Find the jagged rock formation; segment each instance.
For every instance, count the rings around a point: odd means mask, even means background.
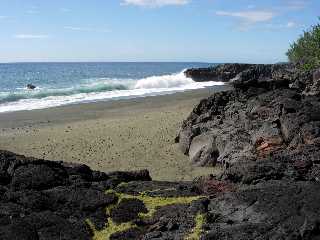
[[[320,77],[319,70],[312,72],[299,72],[291,65],[253,65],[228,80],[234,86],[234,90],[218,93],[200,102],[184,122],[176,139],[182,151],[189,156],[193,164],[204,166],[222,165],[224,169],[220,175],[210,178],[198,179],[203,190],[209,189],[213,181],[220,191],[221,195],[211,199],[208,208],[208,216],[207,223],[203,228],[207,231],[200,239],[320,239],[319,211],[320,207],[319,197],[320,183]]]
[[[251,64],[224,64],[213,67],[207,68],[197,68],[187,69],[185,72],[186,77],[192,78],[193,80],[198,82],[209,81],[216,81],[227,82],[231,79],[233,78],[239,73],[247,69],[253,65]]]
[[[94,171],[84,165],[73,165],[29,158],[0,150],[0,170],[1,176],[0,193],[0,239],[6,240],[69,239],[114,239],[127,240],[132,239],[152,240],[179,239],[183,240],[266,239],[320,239],[320,185],[315,181],[306,181],[302,178],[296,180],[273,177],[277,180],[270,180],[264,176],[274,176],[269,168],[255,179],[255,184],[238,184],[242,180],[234,178],[222,181],[213,176],[199,178],[191,183],[180,183],[151,181],[148,171],[103,173]],[[306,172],[305,166],[299,165],[301,177]]]
[[[205,210],[206,204],[197,187],[192,183],[175,183],[151,181],[148,171],[128,172],[114,172],[109,174],[93,171],[85,165],[69,164],[61,162],[54,162],[30,158],[4,151],[0,151],[0,240],[19,240],[104,239],[153,239],[157,236],[166,239],[183,239],[190,234],[195,225],[195,216]]]
[[[292,155],[302,156],[306,151],[314,151],[317,155],[319,136],[320,106],[317,85],[319,81],[318,71],[314,75],[297,72],[292,65],[281,64],[283,65],[252,65],[247,69],[241,72],[235,77],[229,80],[234,87],[232,91],[221,92],[201,101],[194,109],[190,115],[183,123],[177,139],[181,149],[184,153],[189,155],[192,162],[197,165],[204,166],[212,166],[219,163],[231,168],[236,165],[268,158],[273,154],[279,159],[285,157],[294,161]],[[297,90],[296,86],[300,86]]]

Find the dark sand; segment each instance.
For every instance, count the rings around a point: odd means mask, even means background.
[[[188,157],[183,155],[178,149],[178,145],[174,143],[174,139],[181,123],[190,113],[199,100],[212,94],[216,90],[210,89],[203,89],[169,95],[103,102],[72,105],[41,110],[25,111],[0,114],[0,149],[12,151],[24,155],[53,160],[60,160],[86,164],[94,169],[104,171],[149,169],[153,180],[191,180],[197,176],[217,172],[216,168],[200,168],[191,166]],[[228,88],[223,86],[215,88],[221,90]]]

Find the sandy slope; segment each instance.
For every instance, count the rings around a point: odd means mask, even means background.
[[[136,99],[74,105],[49,109],[0,114],[0,149],[10,150],[20,154],[53,160],[60,160],[85,163],[95,169],[103,171],[149,169],[153,178],[157,180],[191,180],[196,176],[211,173],[216,169],[195,168],[191,166],[187,157],[182,154],[174,143],[174,139],[180,123],[191,111],[194,106],[201,99],[211,94],[213,90],[206,89],[168,95]]]

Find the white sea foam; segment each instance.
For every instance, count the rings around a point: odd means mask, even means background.
[[[185,77],[184,72],[185,71],[180,72],[182,73],[159,76],[154,76],[145,78],[137,81],[135,85],[135,89],[143,89],[162,88],[171,88],[184,86],[190,84],[194,82],[192,79]]]
[[[5,95],[5,93],[0,93],[0,112],[7,112],[27,110],[41,109],[85,102],[91,102],[115,99],[122,99],[149,96],[168,94],[188,90],[197,89],[219,85],[224,85],[220,82],[195,82],[189,78],[186,78],[183,72],[171,75],[155,76],[149,77],[138,80],[101,79],[95,79],[90,81],[86,84],[79,85],[72,88],[60,89],[46,89],[40,88],[34,91],[24,91],[16,93],[12,93]]]

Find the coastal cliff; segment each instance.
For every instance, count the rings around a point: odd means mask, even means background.
[[[176,140],[183,152],[189,156],[192,164],[210,167],[218,165],[222,166],[221,174],[200,177],[191,182],[168,182],[152,181],[148,171],[105,173],[91,170],[88,166],[83,165],[49,161],[22,156],[6,151],[0,151],[0,239],[8,240],[17,239],[122,239],[163,240],[167,239],[202,240],[219,240],[232,239],[236,240],[261,239],[311,240],[320,238],[320,93],[320,71],[300,72],[292,65],[285,64],[273,65],[257,65],[227,64],[215,68],[187,71],[186,75],[190,77],[197,72],[198,78],[209,79],[207,72],[213,72],[217,79],[222,79],[233,85],[233,90],[216,93],[198,104],[183,123]]]
[[[300,71],[290,64],[262,65],[245,65],[245,70],[234,71],[229,75],[229,69],[237,69],[229,64],[208,70],[215,73],[221,69],[227,69],[229,77],[224,79],[234,86],[234,90],[217,93],[199,103],[184,122],[176,139],[183,153],[189,155],[191,163],[200,166],[211,166],[220,165],[224,169],[220,175],[213,178],[224,183],[238,185],[238,189],[231,193],[224,193],[222,197],[216,198],[209,212],[221,214],[225,220],[219,219],[208,227],[207,232],[202,239],[319,239],[319,215],[314,213],[319,211],[320,204],[303,198],[301,192],[306,198],[319,199],[318,191],[320,175],[320,83],[319,70],[304,72]]]

